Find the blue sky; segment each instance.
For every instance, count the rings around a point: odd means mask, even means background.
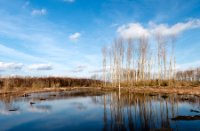
[[[120,35],[124,36],[128,35],[132,36],[137,34],[130,29],[140,29],[151,32],[153,24],[158,31],[163,26],[167,33],[174,33],[177,35],[176,48],[176,52],[177,66],[183,68],[194,67],[200,65],[200,50],[200,0],[113,0],[0,0],[0,75],[10,75],[14,74],[18,75],[39,76],[47,76],[51,75],[56,76],[75,76],[79,77],[84,76],[90,76],[101,68],[101,50],[102,46],[111,44],[114,38]]]

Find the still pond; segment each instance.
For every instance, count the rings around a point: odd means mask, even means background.
[[[145,94],[121,93],[119,98],[118,92],[114,92],[106,93],[90,91],[72,91],[37,93],[33,93],[23,96],[0,95],[0,130],[65,130],[72,131],[113,130],[181,130],[179,131],[188,130],[194,131],[196,130],[200,130],[200,97],[192,95],[170,94],[171,95],[161,94]]]

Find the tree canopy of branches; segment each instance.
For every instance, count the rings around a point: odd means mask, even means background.
[[[127,40],[120,38],[115,39],[112,45],[108,48],[104,47],[102,50],[103,58],[103,79],[105,83],[110,82],[112,86],[116,86],[120,87],[122,83],[124,86],[143,85],[147,84],[150,85],[156,85],[160,86],[161,83],[166,82],[167,84],[175,80],[176,73],[175,66],[176,65],[174,53],[174,47],[175,41],[172,42],[172,38],[167,38],[161,35],[157,35],[154,41],[156,44],[150,42],[150,40],[145,36],[138,39],[129,39]],[[105,69],[107,70],[105,74]]]

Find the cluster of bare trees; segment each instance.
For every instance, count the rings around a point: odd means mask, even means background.
[[[160,35],[156,35],[156,43],[152,43],[151,40],[146,37],[142,37],[138,39],[129,39],[127,40],[120,38],[115,39],[112,45],[107,48],[105,46],[102,50],[103,60],[103,74],[104,86],[106,86],[106,82],[110,82],[112,86],[120,86],[122,84],[127,86],[131,86],[138,85],[138,83],[144,84],[148,82],[154,81],[158,86],[163,81],[167,81],[169,82],[175,79],[176,69],[176,63],[174,53],[174,46],[175,40],[171,38],[167,38]]]
[[[197,69],[191,69],[183,71],[177,71],[176,75],[176,79],[180,81],[189,81],[193,82],[196,81],[200,81],[200,68],[195,68]]]

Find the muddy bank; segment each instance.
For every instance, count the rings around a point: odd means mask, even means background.
[[[136,93],[149,94],[153,96],[159,94],[170,94],[187,95],[195,95],[200,97],[200,86],[198,87],[130,87],[132,88],[125,87],[121,87],[121,92],[123,92]],[[118,91],[118,88],[117,87],[113,88],[109,87],[103,87],[105,88],[101,88],[101,90],[108,91]]]
[[[186,94],[191,95],[195,95],[200,97],[200,87],[172,87],[174,88],[170,87],[134,87],[130,88],[126,87],[121,87],[121,92],[138,93],[144,93],[152,95],[152,96],[156,94],[173,94],[184,95]],[[59,88],[45,88],[37,89],[25,88],[21,90],[16,90],[8,91],[0,90],[0,95],[11,94],[16,95],[20,95],[26,97],[27,94],[29,93],[46,92],[53,92],[57,91],[60,92],[64,91],[81,90],[98,91],[108,92],[117,91],[118,91],[118,88],[116,87],[61,87]]]
[[[200,87],[179,87],[175,88],[174,86],[174,88],[166,87],[137,87],[139,88],[134,88],[128,89],[131,91],[129,92],[140,93],[155,93],[168,94],[172,94],[172,93],[180,95],[189,94],[200,96]]]

